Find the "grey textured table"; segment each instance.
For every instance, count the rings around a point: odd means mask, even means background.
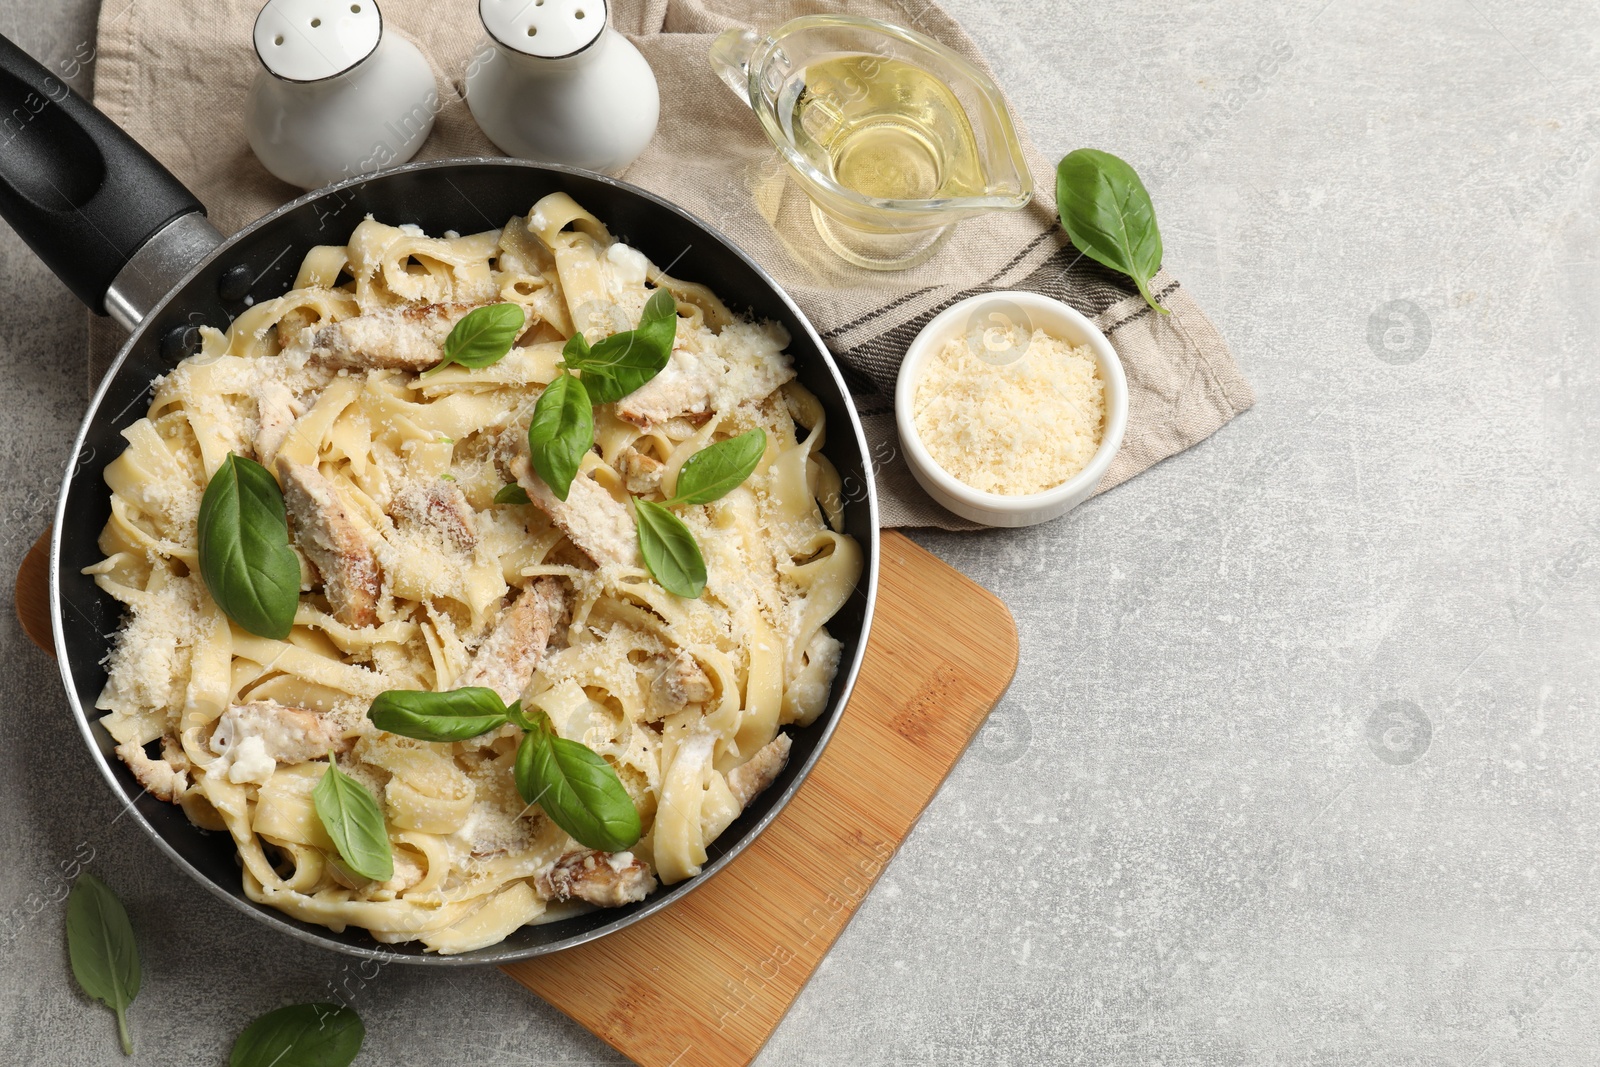
[[[1589,1064],[1599,1048],[1600,608],[1597,243],[1600,25],[1590,4],[1356,2],[1238,5],[1112,0],[1086,6],[950,0],[999,69],[1022,116],[1049,155],[1087,144],[1119,152],[1150,177],[1172,268],[1213,316],[1257,388],[1260,406],[1206,443],[1042,529],[918,538],[1003,597],[1018,617],[1023,659],[1014,687],[763,1054],[762,1064]],[[10,698],[0,728],[0,922],[9,947],[0,981],[0,1063],[117,1064],[112,1020],[71,986],[61,934],[62,867],[84,857],[123,893],[141,934],[147,984],[131,1014],[140,1064],[219,1064],[243,1022],[272,1005],[342,991],[367,1020],[367,1064],[611,1063],[615,1054],[497,972],[387,969],[370,981],[344,960],[261,932],[181,878],[117,812],[67,720],[53,664],[29,646],[6,613],[0,678]],[[85,398],[80,309],[7,230],[0,237],[0,352],[9,403],[0,427],[0,583],[42,526]],[[6,0],[0,31],[55,63],[92,38],[93,0]]]

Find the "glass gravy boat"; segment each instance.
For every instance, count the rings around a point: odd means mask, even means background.
[[[959,220],[988,211],[1021,209],[1031,198],[1033,186],[1013,124],[996,85],[968,61],[923,34],[872,19],[837,14],[796,17],[764,36],[750,30],[729,30],[714,41],[709,57],[714,71],[750,106],[810,201],[814,222],[825,243],[847,261],[869,269],[902,269],[930,256]]]

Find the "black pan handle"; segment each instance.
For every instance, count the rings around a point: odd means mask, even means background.
[[[106,295],[118,273],[152,236],[177,217],[204,210],[198,200],[162,165],[113,122],[4,36],[0,36],[0,214],[85,305],[104,315]]]

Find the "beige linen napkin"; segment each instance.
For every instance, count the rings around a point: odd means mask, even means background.
[[[1119,351],[1130,386],[1130,419],[1123,448],[1099,487],[1101,492],[1203,439],[1253,403],[1253,395],[1216,330],[1178,282],[1162,272],[1152,286],[1172,315],[1157,316],[1123,279],[1078,255],[1054,221],[1053,165],[1022,137],[1038,191],[1028,209],[970,219],[928,262],[898,273],[864,271],[821,253],[804,195],[790,180],[754,116],[711,71],[706,56],[714,36],[733,25],[768,29],[798,15],[842,9],[911,27],[941,41],[988,72],[975,45],[943,9],[921,0],[853,0],[847,5],[791,0],[615,0],[610,18],[647,56],[661,85],[663,116],[652,144],[620,177],[676,202],[728,236],[767,269],[801,306],[850,375],[876,468],[884,526],[974,527],[935,505],[916,485],[899,453],[892,407],[894,375],[907,343],[934,313],[972,292],[1030,288],[1064,300],[1096,321]],[[108,0],[100,16],[95,101],[200,196],[216,226],[230,233],[300,192],[272,178],[257,162],[246,143],[243,120],[247,91],[257,67],[250,34],[261,0]],[[500,155],[476,127],[461,96],[461,73],[483,37],[475,0],[380,0],[387,32],[401,32],[416,42],[434,65],[443,104],[419,158]],[[98,381],[121,338],[99,319],[93,332],[92,381]],[[1080,146],[1055,145],[1053,156]]]

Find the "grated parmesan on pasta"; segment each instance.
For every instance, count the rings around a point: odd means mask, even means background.
[[[1024,354],[1008,363],[979,358],[964,336],[952,339],[930,360],[915,390],[914,417],[918,434],[934,462],[956,479],[980,491],[1003,495],[1025,495],[1054,488],[1085,468],[1102,440],[1105,408],[1102,383],[1090,348],[1073,345],[1035,329]],[[1005,334],[1006,348],[1015,343],[1014,335]]]

